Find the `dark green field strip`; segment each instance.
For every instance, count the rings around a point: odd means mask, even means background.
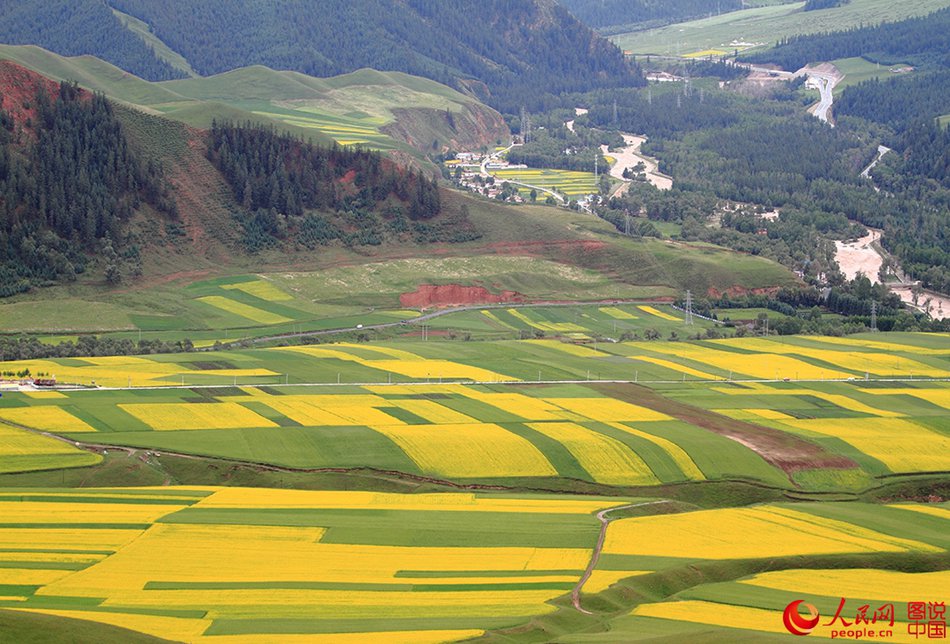
[[[0,615],[0,641],[21,644],[44,644],[48,642],[63,642],[107,644],[115,643],[128,644],[170,644],[170,641],[130,630],[92,621],[13,610],[1,610]],[[16,608],[15,603],[11,603],[7,608]]]
[[[663,483],[678,482],[688,480],[686,476],[672,458],[667,451],[660,446],[646,439],[630,434],[619,429],[599,422],[588,422],[582,424],[587,428],[615,439],[624,444],[644,460],[657,478]],[[638,430],[643,423],[632,423],[621,423]]]
[[[171,609],[136,607],[132,608],[111,605],[107,607],[101,605],[107,599],[99,598],[35,595],[24,601],[15,602],[15,606],[24,608],[52,610],[79,610],[91,612],[113,613],[197,619],[205,618],[207,611],[191,609]]]
[[[297,428],[293,427],[225,430],[206,430],[118,433],[101,435],[101,443],[161,450],[297,468],[371,468],[421,474],[419,469],[396,444],[383,435],[368,428],[354,426],[346,427]]]
[[[119,407],[111,401],[91,397],[87,400],[77,399],[77,402],[66,407],[68,411],[100,432],[149,432],[153,431],[151,427]],[[152,402],[147,400],[137,400],[130,396],[127,402]],[[178,395],[174,401],[179,402]],[[90,435],[84,432],[85,437]]]
[[[439,404],[458,412],[480,420],[486,423],[503,424],[525,422],[524,418],[484,402],[461,396],[438,400]]]
[[[37,585],[0,584],[0,596],[7,596],[24,597],[32,595],[43,586]]]
[[[950,520],[916,511],[865,503],[827,503],[823,504],[779,504],[783,507],[812,514],[817,516],[856,524],[881,533],[904,539],[922,542],[941,548],[950,550]]]
[[[915,418],[910,419],[915,423],[934,431],[945,435],[950,436],[950,414],[949,416],[945,409],[943,415],[931,417]]]
[[[461,592],[484,591],[520,591],[543,590],[558,590],[567,591],[572,589],[575,585],[574,581],[562,582],[514,582],[508,583],[500,582],[496,583],[458,584],[413,584],[412,592]]]
[[[700,600],[730,605],[750,607],[776,611],[782,611],[793,601],[800,599],[815,605],[821,614],[829,616],[834,615],[840,603],[841,595],[835,594],[833,589],[829,589],[829,595],[817,595],[791,590],[781,590],[760,586],[735,582],[699,585],[674,596],[678,600]],[[855,608],[865,604],[872,606],[868,613],[872,615],[875,610],[885,604],[894,604],[896,618],[907,615],[907,603],[903,602],[877,599],[870,600],[859,597],[845,597],[853,618]],[[921,596],[921,602],[926,600]]]
[[[287,635],[296,634],[371,633],[375,632],[479,629],[504,628],[532,619],[530,615],[518,617],[495,617],[489,616],[467,617],[443,616],[434,617],[358,619],[215,619],[212,624],[205,632],[204,636],[227,635]],[[393,612],[391,606],[367,607],[379,614]],[[422,609],[416,607],[412,609],[419,613]]]
[[[415,414],[408,410],[398,407],[378,407],[379,410],[396,419],[404,422],[410,425],[429,425],[433,423]]]
[[[488,512],[310,509],[253,509],[188,508],[161,518],[160,523],[215,524],[326,527],[327,531],[321,539],[321,543],[443,547],[541,547],[592,548],[596,540],[600,524],[590,515]]]
[[[84,488],[81,493],[99,493],[111,495],[121,495],[126,497],[145,496],[194,497],[197,501],[212,495],[215,491],[209,490],[192,489],[175,486],[170,488]],[[66,493],[66,490],[57,490],[62,492]],[[40,489],[34,489],[34,491],[40,491]],[[180,501],[184,504],[188,501]]]
[[[97,562],[89,562],[85,563],[79,562],[30,561],[3,561],[0,553],[0,569],[18,569],[41,570],[63,570],[76,571],[84,569]]]
[[[82,495],[56,495],[46,496],[24,495],[0,494],[0,502],[75,503],[91,503],[137,505],[190,505],[197,503],[200,499],[189,500],[185,499],[155,498],[116,498]]]
[[[788,479],[782,472],[772,466],[750,449],[728,438],[680,421],[675,420],[633,423],[637,429],[670,440],[684,449],[698,467],[708,479],[752,479],[784,487],[788,485]]]
[[[621,571],[648,571],[661,570],[686,566],[700,559],[688,559],[673,557],[648,556],[604,553],[599,558],[596,569],[600,570]]]
[[[265,403],[257,401],[241,401],[240,404],[261,416],[275,423],[279,426],[284,428],[289,427],[302,427],[302,424],[284,415]]]
[[[584,570],[465,570],[461,571],[439,570],[426,571],[420,570],[402,570],[395,573],[395,578],[420,579],[480,577],[513,577],[568,576],[579,576],[583,574]]]
[[[588,481],[594,481],[593,477],[582,467],[574,456],[565,446],[556,440],[545,435],[522,424],[514,423],[502,425],[505,429],[531,442],[555,468],[560,476]]]

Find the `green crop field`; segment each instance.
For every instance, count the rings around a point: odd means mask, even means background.
[[[507,180],[514,181],[554,191],[569,197],[574,197],[598,193],[598,178],[591,172],[582,172],[552,169],[512,169],[510,170],[496,170],[492,172],[496,179],[503,181]]]
[[[831,9],[802,12],[803,3],[797,3],[758,7],[650,30],[616,35],[610,38],[623,50],[642,55],[649,54],[683,56],[707,50],[718,50],[730,53],[737,49],[741,51],[753,47],[770,46],[783,37],[842,30],[865,25],[896,21],[911,17],[924,15],[950,5],[947,0],[924,0],[917,2],[891,2],[887,0],[854,0]]]

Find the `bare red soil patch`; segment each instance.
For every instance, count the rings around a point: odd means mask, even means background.
[[[463,286],[456,284],[446,285],[420,285],[415,292],[401,294],[400,299],[401,306],[413,308],[444,307],[469,305],[474,304],[488,304],[514,302],[525,302],[524,296],[514,291],[505,290],[497,294],[492,293],[482,286]]]
[[[767,462],[789,474],[802,470],[817,469],[858,469],[858,464],[847,458],[829,452],[819,445],[785,432],[733,419],[666,398],[645,387],[625,384],[598,384],[593,387],[604,394],[658,411],[695,426],[701,427],[740,443],[758,454]]]
[[[59,94],[59,84],[17,64],[10,61],[0,61],[0,107],[13,118],[14,123],[23,127],[28,131],[27,122],[36,120],[36,97],[42,89],[52,100]],[[81,97],[88,98],[88,92],[80,90]]]

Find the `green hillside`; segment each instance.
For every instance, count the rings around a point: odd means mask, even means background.
[[[735,50],[771,45],[783,38],[798,35],[844,30],[865,25],[896,21],[927,14],[950,5],[947,0],[922,0],[915,2],[892,2],[888,0],[853,0],[838,7],[805,12],[801,3],[758,7],[698,20],[680,23],[657,29],[624,33],[613,36],[612,40],[624,50],[635,54],[682,55],[709,51],[730,54]]]
[[[55,80],[75,80],[83,87],[106,94],[109,98],[140,107],[203,130],[215,120],[249,121],[274,124],[282,130],[322,143],[358,144],[371,149],[400,151],[421,158],[434,152],[490,146],[508,137],[508,128],[497,113],[472,99],[436,82],[396,72],[361,70],[335,78],[321,79],[294,72],[280,72],[258,66],[212,76],[152,84],[93,57],[65,58],[39,48],[0,45],[0,59],[9,59]]]

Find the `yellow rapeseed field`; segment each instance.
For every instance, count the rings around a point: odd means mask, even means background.
[[[72,524],[140,524],[151,523],[168,514],[185,507],[185,505],[100,503],[76,502],[52,502],[0,501],[0,513],[3,523],[13,524],[22,523],[28,524],[34,523],[36,517],[43,517],[43,523]]]
[[[666,313],[655,308],[651,306],[642,305],[637,307],[644,312],[659,318],[669,321],[678,322],[682,322],[682,319]]]
[[[450,477],[468,478],[542,476],[557,476],[557,471],[537,448],[528,441],[497,425],[485,423],[478,425],[428,425],[416,426],[400,425],[370,426],[376,431],[394,441],[419,467],[424,473]]]
[[[637,316],[616,307],[600,307],[599,311],[613,318],[624,320],[634,320],[639,319]]]
[[[928,544],[886,535],[856,525],[772,506],[713,510],[682,514],[623,519],[612,522],[608,530],[604,552],[616,554],[680,557],[694,559],[723,559],[756,558],[817,554],[876,552],[939,551]]]
[[[852,377],[850,373],[819,367],[785,355],[755,354],[743,354],[682,342],[673,343],[651,343],[648,350],[691,360],[695,362],[712,366],[732,373],[737,376],[744,375],[762,379],[779,379],[783,378],[816,380],[827,379],[846,379]]]
[[[79,449],[62,441],[47,437],[32,434],[27,431],[6,426],[0,424],[0,457],[7,456],[39,455],[76,454],[83,453]]]
[[[865,392],[870,394],[886,396],[895,395],[903,395],[912,396],[928,402],[939,407],[950,410],[950,388],[941,387],[943,388],[907,388],[885,389],[870,389]]]
[[[69,433],[96,432],[94,428],[62,408],[54,406],[32,406],[26,407],[0,409],[0,420],[43,431]]]
[[[649,466],[635,453],[620,441],[573,423],[536,423],[528,425],[533,429],[557,441],[565,446],[595,481],[611,485],[654,485],[660,483]]]
[[[270,282],[263,280],[256,280],[256,281],[227,285],[220,287],[226,290],[238,290],[263,300],[276,302],[293,300],[292,296],[279,289]]]
[[[610,398],[547,398],[546,401],[569,411],[586,417],[596,421],[606,422],[657,421],[673,420],[668,415],[646,408]]]
[[[535,320],[517,309],[507,309],[507,313],[536,329],[558,333],[581,332],[587,331],[585,327],[572,323],[558,323]]]
[[[219,309],[257,323],[269,325],[274,324],[279,324],[292,321],[292,319],[278,314],[273,313],[257,307],[245,304],[223,296],[206,296],[197,298],[197,300]]]
[[[483,496],[470,493],[435,493],[410,495],[390,493],[293,490],[253,488],[219,488],[215,493],[201,500],[195,507],[241,508],[245,509],[264,508],[363,509],[383,509],[397,511],[439,511],[537,513],[568,514],[591,514],[606,507],[603,500],[587,500],[582,498],[562,499],[542,499]]]
[[[713,343],[776,355],[795,355],[820,360],[839,368],[851,370],[860,374],[868,373],[880,376],[920,376],[941,378],[950,376],[950,371],[895,354],[810,348],[761,338],[735,338],[723,340],[712,340]]]
[[[400,400],[389,403],[414,414],[433,424],[478,424],[482,422],[431,400]]]
[[[922,573],[911,573],[871,569],[837,569],[833,570],[791,570],[763,573],[741,582],[753,586],[789,591],[800,594],[898,602],[950,600],[950,571]]]
[[[819,341],[823,344],[841,345],[851,347],[858,347],[872,349],[887,352],[899,352],[926,355],[943,355],[950,354],[950,349],[938,349],[894,342],[886,342],[848,337],[838,337],[822,336]]]
[[[85,551],[89,550],[102,551],[110,551],[117,550],[140,536],[143,531],[138,529],[98,529],[76,528],[14,528],[0,527],[0,550],[21,549],[27,548],[43,551]]]
[[[895,473],[941,471],[950,469],[950,437],[926,428],[909,420],[894,418],[850,418],[846,419],[791,419],[781,421],[782,425],[840,439],[850,444],[862,452],[880,461]]]
[[[705,380],[721,380],[724,378],[668,360],[649,356],[639,355],[630,358],[634,360],[646,362],[669,369]]]
[[[215,403],[148,403],[120,404],[117,406],[157,431],[212,429],[231,429],[247,427],[279,427],[275,423],[239,404],[230,402]]]

